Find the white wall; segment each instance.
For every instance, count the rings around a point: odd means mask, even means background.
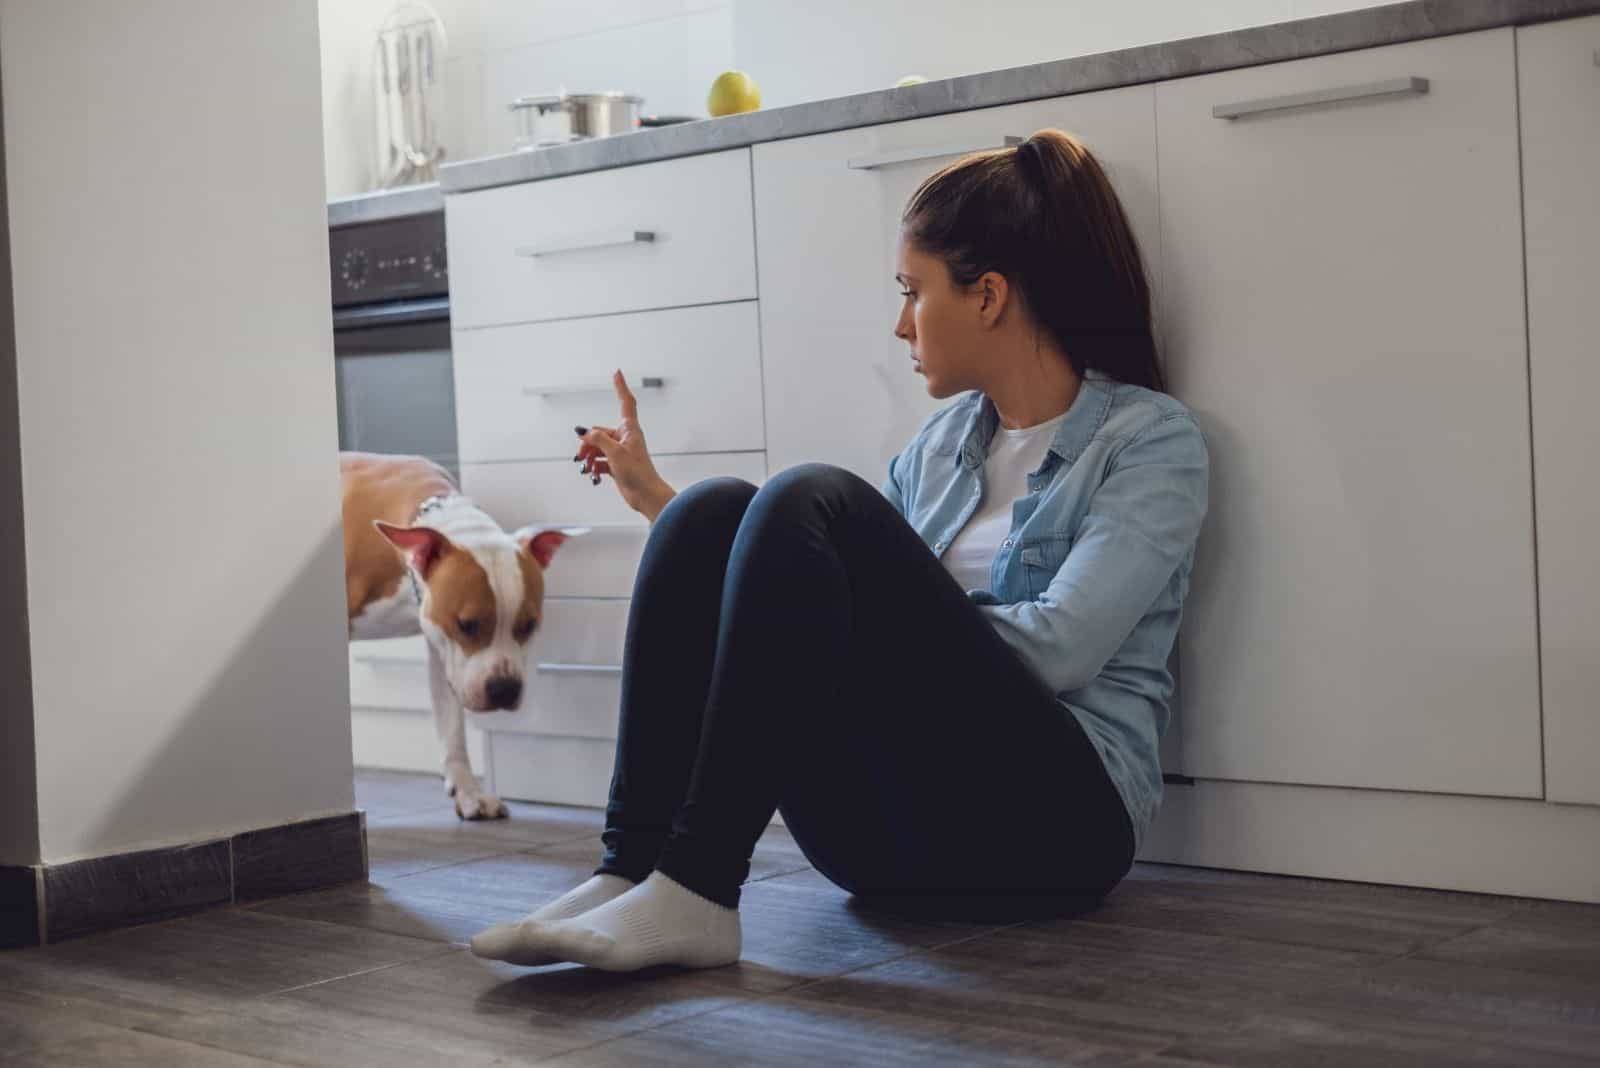
[[[765,108],[887,88],[907,74],[936,79],[1043,62],[1379,5],[1366,0],[1144,0],[998,0],[976,6],[968,0],[873,0],[866,4],[845,0],[734,0],[734,51],[739,69],[748,70],[761,86]]]
[[[565,90],[575,92],[621,89],[644,96],[644,113],[705,115],[705,96],[715,76],[733,65],[733,22],[729,0],[438,0],[433,5],[446,27],[450,53],[439,69],[439,135],[451,161],[511,152],[515,130],[507,106],[515,97]],[[329,197],[365,191],[374,185],[375,124],[371,56],[376,32],[396,0],[320,0]]]
[[[50,862],[199,839],[353,808],[320,111],[316,0],[151,0],[138,4],[89,0],[0,0],[0,51],[15,322],[41,860]]]

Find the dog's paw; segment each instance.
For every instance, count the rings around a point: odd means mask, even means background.
[[[455,808],[460,819],[467,820],[501,819],[508,817],[508,810],[504,803],[495,796],[458,789],[454,795]]]

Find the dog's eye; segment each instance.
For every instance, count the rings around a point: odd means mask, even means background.
[[[475,619],[457,619],[457,627],[463,636],[469,638],[475,638],[478,634],[480,627],[480,622]]]
[[[516,641],[523,642],[530,638],[536,626],[536,620],[530,618],[516,624],[513,630],[513,636]]]

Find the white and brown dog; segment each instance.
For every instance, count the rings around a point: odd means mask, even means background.
[[[437,731],[442,746],[445,787],[462,819],[502,818],[508,813],[502,801],[485,793],[471,768],[465,742],[464,711],[516,710],[522,701],[527,645],[538,629],[544,603],[544,571],[560,543],[582,529],[525,528],[510,535],[459,492],[445,471],[422,457],[340,453],[349,634],[352,641],[423,634],[426,638],[431,698]]]

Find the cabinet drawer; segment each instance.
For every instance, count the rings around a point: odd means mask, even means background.
[[[539,633],[529,647],[528,667],[530,676],[555,679],[560,677],[582,675],[619,676],[629,608],[629,601],[553,597],[547,599]]]
[[[532,733],[612,739],[616,737],[620,695],[621,665],[630,601],[547,598],[541,628],[528,650],[526,686],[522,707],[516,711],[475,715],[473,724],[488,731]]]
[[[570,458],[577,449],[573,425],[615,425],[618,411],[610,375],[621,366],[639,402],[640,419],[654,453],[759,451],[764,447],[757,303],[748,302],[455,332],[453,343],[460,456],[464,462]]]
[[[608,478],[597,486],[579,474],[569,455],[564,460],[462,465],[462,490],[509,531],[530,523],[588,525],[591,532],[566,542],[557,552],[546,575],[547,597],[630,597],[640,555],[650,528],[645,520],[627,507]],[[758,485],[767,477],[763,452],[658,457],[655,464],[662,477],[679,490],[705,478],[730,474]]]
[[[502,797],[538,803],[587,806],[603,808],[607,803],[615,756],[615,743],[607,739],[537,735],[512,732],[489,734],[488,765],[492,771],[495,788]]]
[[[755,298],[756,286],[749,150],[738,150],[584,174],[450,196],[446,202],[453,324],[464,327],[532,321]]]
[[[532,652],[522,707],[516,711],[473,714],[473,725],[488,732],[550,735],[606,739],[616,739],[618,727],[621,680],[620,670],[563,671],[535,670],[535,660],[545,655],[536,649]],[[625,621],[627,602],[611,602],[618,605]]]
[[[419,635],[404,638],[350,642],[349,646],[350,668],[350,698],[352,707],[432,710],[428,678],[426,639]]]

